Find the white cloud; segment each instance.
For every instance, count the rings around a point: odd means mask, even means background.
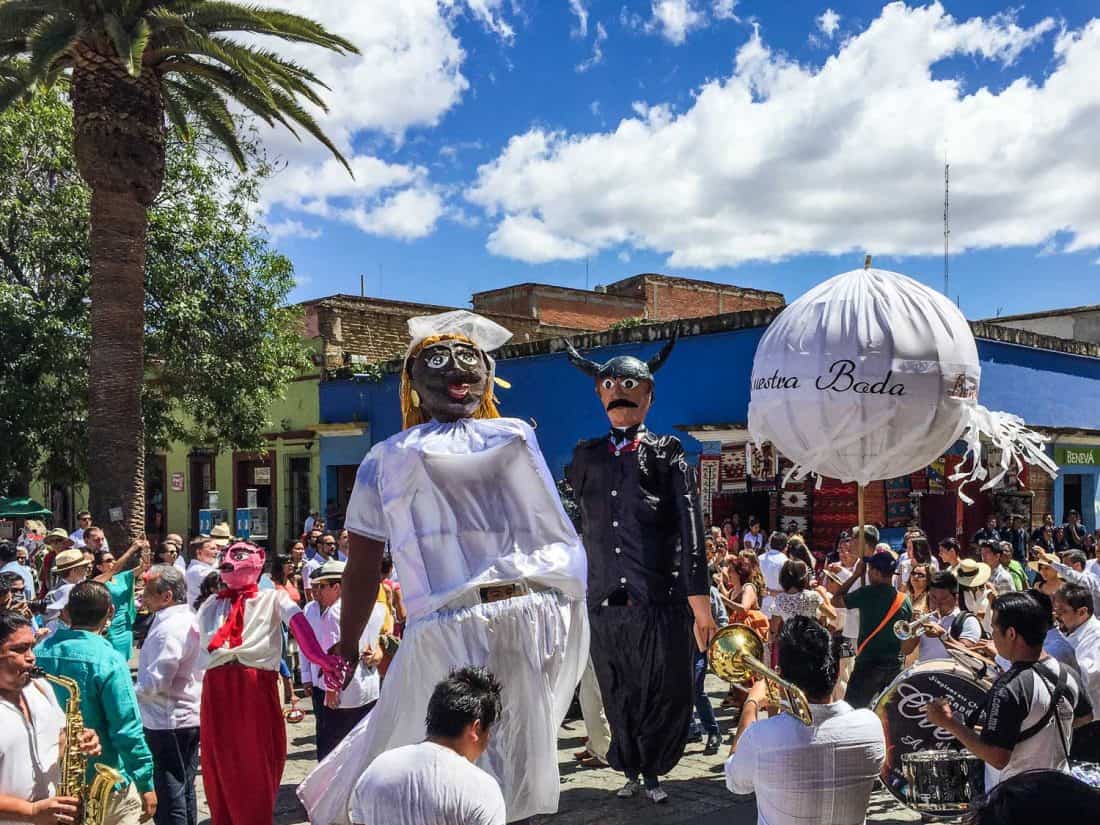
[[[734,12],[739,0],[714,0],[713,5],[713,16],[719,20],[740,20]]]
[[[432,232],[438,219],[443,215],[444,209],[442,198],[437,192],[423,188],[413,188],[399,191],[375,206],[367,208],[361,206],[342,212],[341,218],[354,224],[367,233],[405,240],[414,240],[424,237]]]
[[[601,113],[601,105],[598,99],[590,102],[589,109],[592,115],[598,117]]]
[[[585,4],[584,0],[569,0],[570,11],[577,19],[577,26],[571,31],[572,36],[582,38],[586,37],[588,32],[588,10]]]
[[[280,221],[267,223],[267,230],[273,242],[288,238],[300,238],[308,240],[314,240],[320,238],[322,234],[321,230],[308,227],[300,221],[292,219],[287,219]]]
[[[308,106],[322,128],[348,160],[356,176],[353,180],[324,147],[304,133],[300,142],[282,128],[268,129],[261,126],[264,145],[273,156],[285,160],[289,167],[270,182],[263,194],[264,205],[352,223],[368,232],[402,238],[419,237],[431,228],[442,212],[440,196],[422,168],[386,162],[371,151],[356,148],[356,137],[372,133],[386,136],[393,146],[401,144],[410,129],[435,127],[470,88],[461,68],[467,56],[454,31],[457,16],[466,14],[507,44],[513,40],[515,32],[504,16],[505,0],[271,0],[264,4],[311,17],[358,46],[360,54],[343,56],[304,44],[291,44],[260,37],[252,39],[313,70],[329,90],[320,90],[329,110],[324,111]],[[407,211],[414,203],[424,209],[413,221]]]
[[[831,8],[827,8],[815,21],[819,31],[827,38],[832,39],[839,27],[841,16]]]
[[[585,257],[589,250],[584,245],[568,239],[563,239],[548,231],[542,221],[532,215],[509,215],[503,219],[489,237],[487,246],[492,253],[506,257],[518,259],[530,263],[541,263],[566,259],[573,260]]]
[[[652,0],[652,17],[646,27],[648,31],[656,31],[676,46],[684,43],[689,32],[707,25],[707,16],[697,8],[694,0]]]
[[[687,111],[642,104],[610,131],[576,135],[534,128],[511,139],[495,160],[482,166],[466,196],[498,224],[487,245],[493,253],[531,261],[575,258],[616,246],[667,254],[669,266],[716,267],[814,252],[846,254],[868,250],[881,255],[937,254],[942,248],[943,146],[949,140],[952,169],[952,238],[954,249],[1041,244],[1057,232],[1065,232],[1064,251],[1100,249],[1100,216],[1094,200],[1100,184],[1093,137],[1100,128],[1100,19],[1054,38],[1052,59],[1038,81],[1011,72],[1014,61],[1056,26],[1049,18],[1025,29],[1009,15],[956,21],[938,3],[913,9],[894,2],[862,31],[850,37],[819,67],[798,65],[770,49],[756,33],[738,52],[731,74],[701,86]],[[1001,65],[999,90],[968,88],[956,77],[937,77],[933,67],[955,56],[984,59]]]
[[[593,52],[591,56],[576,66],[576,71],[583,73],[603,62],[604,56],[602,47],[608,36],[607,32],[602,22],[596,22],[596,32],[593,44]]]

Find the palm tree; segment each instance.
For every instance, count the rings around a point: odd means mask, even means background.
[[[148,210],[164,183],[166,127],[188,138],[194,121],[209,131],[241,166],[245,163],[230,105],[235,104],[266,122],[313,135],[347,167],[347,163],[305,108],[306,102],[325,108],[317,89],[324,86],[311,71],[266,49],[229,38],[226,34],[267,35],[287,41],[313,44],[342,54],[357,51],[355,46],[302,16],[238,3],[207,0],[0,0],[0,112],[40,86],[66,82],[74,115],[74,148],[79,171],[91,190],[91,340],[88,408],[90,507],[97,524],[110,524],[110,509],[120,507],[125,519],[108,530],[109,539],[119,545],[144,530],[144,434],[142,416],[145,245]]]

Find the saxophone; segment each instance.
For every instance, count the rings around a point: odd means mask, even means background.
[[[115,787],[125,779],[119,771],[99,763],[95,764],[96,775],[89,788],[86,781],[86,766],[87,758],[80,749],[80,742],[84,729],[83,718],[80,709],[80,691],[77,682],[69,678],[50,674],[39,668],[34,668],[31,672],[32,678],[43,678],[65,689],[68,695],[65,707],[65,748],[60,757],[59,772],[60,776],[57,795],[77,798],[81,803],[73,825],[102,825]]]

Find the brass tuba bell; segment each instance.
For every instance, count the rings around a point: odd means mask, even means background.
[[[734,684],[739,683],[754,675],[764,678],[768,685],[769,698],[775,706],[779,706],[780,692],[791,714],[805,725],[812,725],[813,719],[808,700],[802,690],[792,683],[783,679],[761,661],[764,654],[764,642],[749,626],[742,624],[733,624],[719,630],[710,643],[708,650],[708,660],[710,668],[719,678]]]

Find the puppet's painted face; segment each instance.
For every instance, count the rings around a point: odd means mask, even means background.
[[[451,422],[472,417],[480,406],[487,390],[489,378],[488,364],[482,350],[462,341],[446,340],[425,348],[414,357],[411,367],[410,381],[420,398],[420,406],[431,417],[442,422]]]
[[[643,423],[652,403],[653,397],[653,388],[652,381],[628,376],[619,377],[605,376],[597,379],[596,390],[598,394],[612,426],[618,428],[630,428]]]
[[[224,553],[219,569],[220,577],[227,587],[233,590],[239,590],[257,582],[263,570],[265,555],[263,549],[246,542],[237,542],[228,547]]]

